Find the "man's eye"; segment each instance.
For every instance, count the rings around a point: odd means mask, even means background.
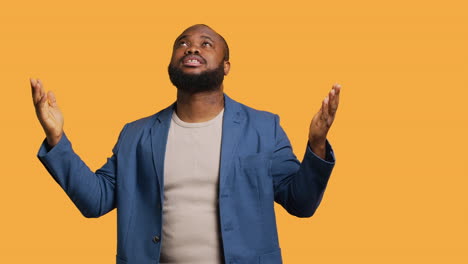
[[[181,41],[180,43],[179,41],[179,46],[187,46],[188,45],[185,41]]]
[[[207,42],[203,42],[203,44],[201,45],[206,46],[212,46],[211,43]]]

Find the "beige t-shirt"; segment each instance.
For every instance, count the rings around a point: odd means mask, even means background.
[[[169,130],[164,165],[164,194],[161,254],[160,263],[176,264],[189,263],[223,263],[220,236],[218,212],[218,187],[222,129],[224,108],[216,117],[208,121],[200,123],[188,123],[180,120],[174,110]]]

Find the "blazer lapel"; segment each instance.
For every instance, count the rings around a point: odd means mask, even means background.
[[[164,179],[163,175],[164,171],[164,161],[166,149],[168,134],[171,120],[174,109],[176,104],[174,103],[162,111],[157,115],[157,119],[155,123],[151,129],[151,139],[153,158],[153,164],[157,175],[159,192],[160,196],[161,202],[164,201],[163,196]]]
[[[222,128],[221,156],[220,163],[220,174],[219,186],[220,194],[223,192],[235,152],[237,149],[242,126],[241,125],[244,118],[238,103],[233,100],[224,93],[225,105]],[[161,201],[163,201],[164,173],[164,161],[166,149],[169,128],[172,116],[176,103],[174,103],[162,111],[158,114],[155,123],[151,129],[151,137],[153,157],[153,163],[158,179],[158,185]]]
[[[226,186],[228,175],[229,177],[229,170],[232,164],[233,158],[238,146],[239,139],[241,132],[242,125],[241,125],[244,118],[240,109],[239,104],[224,94],[225,102],[224,117],[223,115],[222,135],[221,152],[219,190],[220,195],[224,194],[224,190]]]

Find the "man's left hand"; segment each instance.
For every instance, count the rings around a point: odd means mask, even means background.
[[[336,113],[338,108],[339,100],[339,96],[341,88],[340,84],[335,84],[329,93],[325,98],[322,103],[320,110],[314,116],[312,120],[310,125],[309,136],[309,146],[313,152],[323,159],[325,159],[326,155],[326,140],[327,134],[335,118]]]

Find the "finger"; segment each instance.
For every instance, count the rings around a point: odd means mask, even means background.
[[[43,95],[37,105],[37,108],[40,113],[43,114],[47,112],[47,110],[48,104],[47,106],[48,97],[46,93],[44,96]]]
[[[334,85],[331,92],[333,95],[331,99],[330,100],[330,112],[331,116],[333,116],[335,115],[338,108],[339,102],[339,94],[341,87],[339,84],[335,84],[337,85]]]
[[[51,91],[48,92],[49,104],[53,107],[57,107],[56,97],[55,96],[53,92]]]
[[[42,81],[39,79],[37,79],[37,85],[39,88],[41,97],[45,96],[46,95],[44,87]]]
[[[36,81],[36,89],[37,89],[39,94],[39,98],[42,99],[46,94],[44,88],[43,84],[42,86],[42,81],[38,79]]]
[[[322,114],[324,110],[323,107],[323,101],[318,111],[314,116],[312,121],[317,120],[322,121],[323,119]]]
[[[340,84],[336,84],[335,87],[335,95],[338,99],[342,88]]]
[[[39,89],[38,89],[36,80],[30,78],[30,86],[31,84],[32,94],[33,102],[35,105],[40,101],[40,97],[41,98]]]
[[[40,101],[39,104],[43,106],[42,103],[43,105],[43,99],[44,99],[46,103],[47,101],[47,96],[41,82],[39,80],[38,78],[36,86],[39,92],[40,97]]]
[[[322,117],[321,119],[327,122],[327,121],[329,117],[329,108],[328,110],[329,104],[329,98],[328,96],[323,100],[322,105],[322,109],[323,109],[321,117]]]
[[[41,103],[41,101],[45,96],[46,94],[42,91],[41,90],[40,84],[37,81],[35,87],[35,88],[38,95],[38,100],[36,104],[38,107]]]
[[[339,84],[335,84],[334,86],[335,94],[338,95],[339,95],[341,89],[341,85]]]
[[[329,99],[329,104],[330,104],[334,101],[335,95],[335,91],[333,86],[328,95]]]
[[[330,99],[329,104],[329,112],[330,116],[334,116],[337,110],[338,104],[337,106],[336,100],[337,98],[335,89],[332,89],[329,94]]]

